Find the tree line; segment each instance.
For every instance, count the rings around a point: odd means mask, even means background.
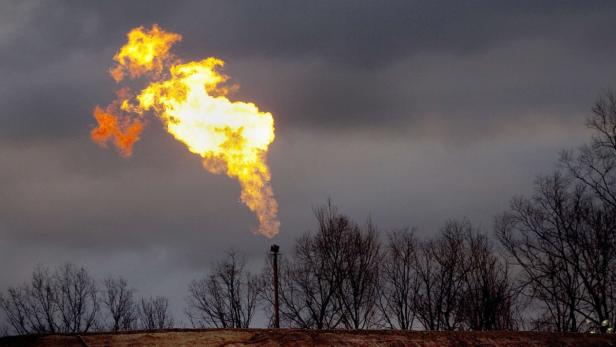
[[[280,268],[280,315],[284,326],[312,329],[362,329],[375,328],[441,330],[510,330],[519,328],[519,318],[516,304],[517,292],[510,277],[507,263],[497,255],[489,238],[478,231],[467,221],[448,221],[435,238],[420,240],[413,229],[404,229],[387,233],[382,243],[377,228],[370,222],[363,225],[356,224],[329,203],[315,211],[319,226],[318,231],[299,238],[291,255],[283,258]],[[262,278],[266,288],[271,287],[271,274],[267,273]],[[264,291],[264,301],[272,303],[271,291]]]
[[[146,297],[136,298],[134,289],[129,288],[125,279],[110,277],[98,284],[85,268],[68,263],[58,267],[53,271],[46,267],[38,266],[33,272],[30,282],[17,287],[12,287],[0,296],[0,308],[4,314],[6,321],[16,334],[51,333],[79,333],[97,331],[114,331],[140,329],[151,330],[173,328],[174,322],[169,310],[167,297]],[[9,334],[7,326],[5,333]]]
[[[467,220],[449,220],[431,237],[419,237],[414,227],[382,232],[373,222],[358,223],[339,211],[331,201],[314,209],[316,227],[298,238],[280,258],[279,271],[280,315],[282,326],[309,329],[362,329],[491,330],[610,331],[616,316],[616,95],[607,92],[597,101],[587,122],[593,134],[589,142],[577,150],[561,152],[558,166],[552,174],[537,177],[532,195],[513,197],[507,211],[496,217],[492,230],[484,233]],[[67,264],[52,271],[43,267],[35,268],[30,283],[10,288],[0,295],[0,311],[5,315],[5,333],[82,332],[103,330],[162,329],[175,326],[165,297],[138,298],[123,278],[108,278],[99,283],[83,268]],[[246,328],[250,326],[258,309],[262,309],[266,317],[272,317],[273,296],[272,268],[269,256],[260,274],[248,271],[242,253],[231,251],[206,276],[188,284],[185,314],[192,327]]]

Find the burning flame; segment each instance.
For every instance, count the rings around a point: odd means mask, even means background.
[[[145,31],[143,27],[136,28],[127,33],[128,43],[122,47],[118,53],[114,56],[114,60],[119,64],[110,70],[110,75],[119,83],[124,77],[125,73],[128,72],[131,78],[139,77],[150,72],[161,73],[165,63],[169,56],[169,50],[174,43],[181,40],[181,35],[173,33],[166,33],[155,24],[149,32]]]
[[[280,223],[277,218],[278,207],[270,183],[270,172],[266,162],[267,149],[274,139],[274,121],[271,113],[260,111],[254,103],[228,100],[229,88],[223,86],[229,77],[218,71],[225,65],[222,60],[211,57],[203,60],[184,63],[172,57],[169,52],[172,45],[182,39],[180,35],[166,32],[155,24],[149,31],[141,27],[131,30],[128,34],[128,41],[113,58],[118,63],[109,72],[118,83],[126,76],[133,78],[146,76],[149,84],[138,93],[132,94],[128,88],[121,89],[116,100],[104,109],[98,106],[94,110],[94,116],[99,125],[91,132],[92,139],[103,146],[111,139],[123,156],[131,156],[132,146],[138,139],[144,125],[143,118],[145,112],[151,111],[161,119],[167,131],[179,141],[186,145],[189,151],[202,157],[204,168],[214,174],[226,173],[230,177],[237,178],[241,186],[241,201],[256,214],[259,222],[259,233],[271,238],[278,233]]]

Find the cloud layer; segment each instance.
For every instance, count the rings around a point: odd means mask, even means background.
[[[612,2],[474,2],[466,5],[456,1],[427,3],[362,1],[316,2],[183,2],[178,5],[167,1],[107,3],[9,1],[0,15],[0,122],[0,252],[2,256],[0,289],[26,279],[35,263],[83,262],[99,274],[120,273],[145,294],[169,294],[179,314],[188,281],[199,276],[230,247],[247,252],[251,266],[260,269],[269,241],[249,232],[257,221],[237,199],[239,188],[233,180],[205,172],[197,159],[155,125],[147,128],[130,161],[101,149],[89,141],[93,106],[111,101],[114,82],[107,73],[116,49],[125,41],[125,32],[136,26],[155,23],[183,35],[177,54],[190,60],[214,55],[227,61],[226,72],[241,86],[235,97],[256,102],[262,109],[274,113],[278,132],[269,154],[273,188],[280,202],[281,234],[277,240],[288,252],[294,238],[314,226],[310,209],[330,197],[346,212],[363,221],[369,214],[383,229],[415,224],[427,236],[449,217],[469,217],[489,233],[493,215],[503,210],[513,195],[530,191],[533,176],[552,170],[559,150],[578,146],[588,136],[583,123],[595,98],[616,81],[614,31],[616,24],[616,5]]]

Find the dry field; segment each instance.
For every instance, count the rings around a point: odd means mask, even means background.
[[[231,330],[212,329],[210,330],[172,330],[152,332],[100,333],[80,335],[57,335],[10,337],[0,338],[0,346],[29,346],[78,347],[129,346],[133,347],[146,346],[330,346],[415,346],[419,347],[448,346],[496,346],[501,347],[530,346],[616,346],[616,335],[600,335],[521,332],[412,332],[390,331],[326,331],[283,329],[279,330],[261,329]]]

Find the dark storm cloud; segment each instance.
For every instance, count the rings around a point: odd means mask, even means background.
[[[89,50],[121,43],[125,32],[132,27],[157,22],[190,38],[185,48],[199,56],[204,49],[229,57],[251,56],[286,57],[311,55],[322,56],[345,65],[381,65],[413,52],[436,50],[465,52],[484,47],[493,43],[525,36],[555,36],[585,32],[601,34],[609,23],[596,23],[597,17],[614,6],[612,2],[594,2],[590,5],[579,2],[531,2],[499,3],[490,1],[469,3],[392,1],[386,3],[359,1],[321,1],[305,2],[267,1],[246,3],[237,1],[216,2],[184,1],[176,4],[166,1],[128,2],[120,6],[115,2],[89,3],[74,1],[51,3],[16,3],[8,8],[5,16],[21,15],[20,27],[8,41],[7,52],[14,52],[5,58],[3,62],[30,66],[37,65],[40,58],[51,59],[60,58],[71,49]],[[589,20],[595,20],[592,27],[581,28],[580,25]]]
[[[412,53],[436,50],[447,52],[465,53],[519,37],[558,36],[581,31],[580,24],[587,24],[615,4],[607,2],[585,5],[579,2],[538,3],[531,2],[500,3],[491,1],[477,2],[427,2],[395,1],[385,2],[339,1],[301,2],[291,3],[281,1],[277,2],[254,2],[250,4],[239,2],[229,2],[216,6],[204,6],[205,21],[194,20],[178,21],[178,28],[185,27],[205,38],[204,43],[212,46],[215,51],[234,52],[236,57],[248,54],[272,57],[299,56],[320,56],[346,66],[377,67]],[[176,17],[196,19],[201,13],[192,12],[189,7],[179,7]],[[594,28],[608,29],[613,27],[606,17],[603,23],[594,22]],[[603,32],[603,38],[610,34]]]
[[[231,246],[248,254],[250,266],[259,269],[270,241],[249,232],[256,218],[238,201],[239,187],[236,181],[204,171],[198,159],[162,130],[159,122],[152,117],[130,160],[121,159],[112,149],[101,149],[89,140],[92,107],[110,102],[116,85],[107,73],[116,50],[124,43],[127,30],[156,23],[185,37],[173,52],[187,61],[216,55],[227,61],[226,71],[241,87],[233,98],[252,101],[275,116],[277,132],[269,154],[274,192],[279,202],[282,232],[275,240],[288,251],[294,238],[313,227],[311,208],[329,197],[360,222],[370,215],[385,229],[416,224],[424,234],[431,234],[446,218],[468,216],[489,232],[493,215],[505,209],[511,195],[529,192],[533,176],[551,171],[560,148],[574,148],[588,136],[582,122],[596,96],[616,81],[614,33],[616,29],[616,3],[609,1],[475,1],[471,2],[353,1],[197,1],[5,2],[0,13],[0,219],[0,289],[23,280],[37,262],[56,264],[69,260],[87,265],[101,275],[117,272],[148,293],[171,295],[177,312],[181,312],[186,285]]]
[[[281,116],[278,126],[347,129],[379,127],[393,128],[426,121],[428,110],[447,121],[456,119],[452,115],[469,105],[478,121],[494,118],[486,109],[502,108],[509,116],[528,104],[535,109],[560,103],[563,107],[555,112],[571,110],[569,102],[579,97],[587,100],[609,86],[615,74],[610,59],[616,51],[609,43],[615,26],[612,15],[616,5],[612,2],[517,2],[513,3],[481,2],[346,2],[181,2],[177,4],[164,1],[118,3],[114,2],[90,3],[77,2],[14,2],[4,14],[8,23],[0,39],[3,56],[0,66],[4,79],[0,98],[4,108],[2,119],[11,119],[10,125],[0,130],[6,137],[41,136],[73,133],[88,126],[86,116],[94,103],[109,101],[113,84],[107,74],[114,51],[125,41],[125,32],[136,26],[157,23],[184,36],[176,51],[184,59],[199,59],[209,55],[220,56],[228,61],[227,69],[242,86],[237,97],[256,100]]]

